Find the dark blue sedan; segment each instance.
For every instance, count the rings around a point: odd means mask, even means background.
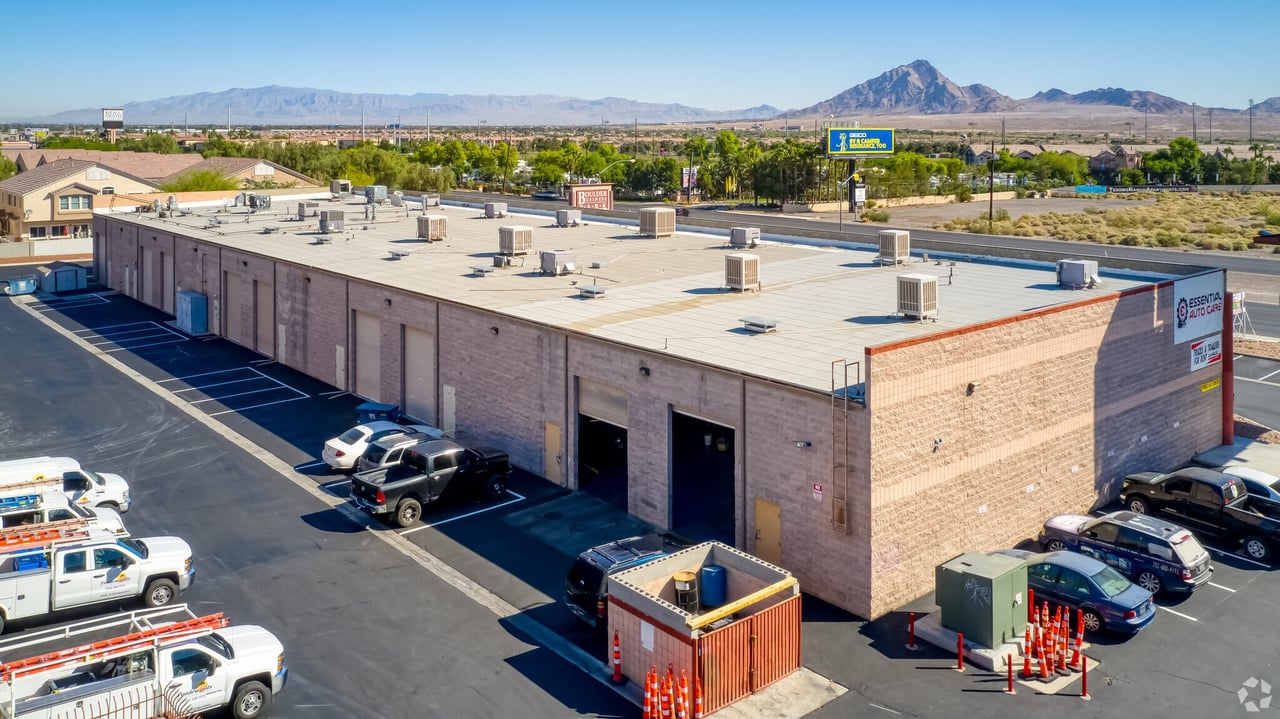
[[[1022,559],[1028,564],[1028,586],[1034,590],[1036,601],[1048,600],[1051,604],[1082,610],[1086,630],[1094,632],[1104,628],[1114,632],[1136,633],[1151,622],[1156,612],[1150,592],[1132,583],[1108,565],[1085,555],[1067,551],[1060,551],[1041,554],[1018,549],[1007,549],[992,552]]]

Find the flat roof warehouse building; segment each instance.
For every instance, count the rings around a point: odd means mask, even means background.
[[[250,214],[243,208],[165,216],[100,214],[94,220],[96,273],[111,287],[172,315],[176,293],[189,289],[207,295],[210,331],[358,396],[399,404],[418,419],[509,450],[513,463],[558,484],[593,493],[656,525],[698,539],[719,539],[793,571],[807,592],[865,617],[877,617],[931,590],[934,566],[964,551],[1008,546],[1035,533],[1049,514],[1085,510],[1117,493],[1124,473],[1173,465],[1219,444],[1231,413],[1230,376],[1198,340],[1218,336],[1229,345],[1230,315],[1223,312],[1226,274],[1218,269],[1185,278],[1106,272],[1095,289],[1060,289],[1052,265],[910,260],[882,267],[875,251],[766,242],[749,251],[758,258],[758,291],[726,291],[726,239],[690,231],[648,240],[630,226],[600,222],[562,228],[535,214],[485,220],[483,210],[451,206],[431,208],[447,224],[444,241],[418,240],[419,212],[387,206],[366,220],[364,203],[320,202],[319,209],[346,210],[346,226],[327,235],[287,207]],[[937,309],[926,322],[897,315],[900,274],[923,276],[907,283],[936,285]],[[531,226],[533,250],[498,264],[500,226]],[[552,272],[541,272],[540,250],[570,250],[552,255]],[[558,274],[567,261],[579,272]]]

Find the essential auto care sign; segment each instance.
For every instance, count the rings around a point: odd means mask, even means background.
[[[1190,346],[1191,352],[1191,372],[1220,363],[1222,359],[1222,336],[1219,334],[1192,342]]]
[[[1225,301],[1224,271],[1218,271],[1175,281],[1173,302],[1174,320],[1174,344],[1181,344],[1222,330]]]

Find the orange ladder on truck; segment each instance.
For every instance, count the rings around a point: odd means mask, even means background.
[[[88,522],[83,519],[70,519],[56,522],[46,523],[33,528],[19,526],[0,530],[0,552],[6,552],[45,548],[55,542],[76,539],[84,539],[89,537]]]
[[[38,655],[6,663],[0,664],[0,680],[9,681],[20,675],[26,675],[75,663],[96,661],[149,646],[157,642],[201,635],[228,626],[229,620],[221,612],[186,620],[149,627],[128,634],[67,649]]]

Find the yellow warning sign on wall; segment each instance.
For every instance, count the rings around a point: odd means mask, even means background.
[[[1202,393],[1218,388],[1221,384],[1221,379],[1217,378],[1204,383],[1200,385],[1200,389]]]

